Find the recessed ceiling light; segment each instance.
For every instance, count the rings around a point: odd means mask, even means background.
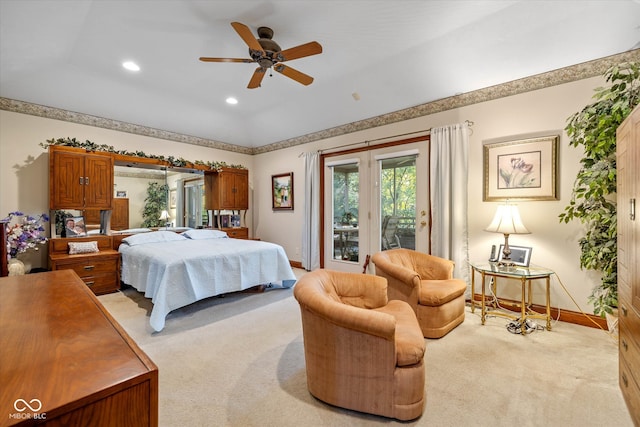
[[[233,105],[234,105],[238,103],[238,100],[236,98],[232,97],[228,97],[226,100],[227,103]]]
[[[140,71],[140,67],[135,63],[131,61],[125,61],[127,62],[123,62],[122,65],[125,69],[132,71]]]

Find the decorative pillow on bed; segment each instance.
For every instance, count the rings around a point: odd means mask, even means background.
[[[86,242],[68,242],[69,250],[69,254],[79,254],[92,253],[99,252],[98,243],[97,241],[90,241]]]
[[[156,232],[142,233],[133,235],[127,237],[122,240],[122,243],[126,243],[130,246],[149,243],[165,242],[181,240],[186,240],[186,237],[171,231],[154,231]]]
[[[204,229],[191,229],[181,234],[186,237],[193,240],[202,239],[208,239],[229,238],[226,232],[220,230]]]

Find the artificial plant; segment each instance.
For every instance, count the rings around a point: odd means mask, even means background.
[[[616,191],[616,131],[618,127],[637,105],[640,99],[640,63],[623,63],[610,68],[603,74],[609,86],[596,88],[593,97],[596,101],[569,117],[565,129],[570,140],[569,144],[574,147],[582,146],[585,156],[580,160],[581,166],[576,178],[570,202],[559,216],[560,221],[566,223],[576,218],[585,225],[584,235],[579,241],[581,251],[580,258],[580,267],[602,273],[601,282],[593,288],[588,301],[594,306],[594,314],[604,317],[605,313],[611,313],[618,303],[617,280],[617,242]]]
[[[142,227],[158,227],[166,225],[166,221],[160,219],[162,210],[167,210],[168,186],[167,184],[161,184],[157,182],[149,182],[147,189],[147,195],[145,199],[145,204],[143,210],[143,218]]]

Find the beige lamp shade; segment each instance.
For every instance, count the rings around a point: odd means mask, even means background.
[[[522,222],[517,205],[506,204],[504,205],[499,205],[492,221],[485,229],[485,231],[507,234],[530,234],[530,231],[526,228]]]
[[[169,214],[167,210],[162,210],[161,214],[159,218],[161,220],[168,220],[170,218]]]

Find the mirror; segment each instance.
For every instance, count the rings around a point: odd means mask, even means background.
[[[166,183],[169,189],[167,200],[169,217],[166,222],[174,227],[190,227],[195,228],[209,225],[209,213],[204,207],[204,171],[182,168],[166,168],[155,165],[148,167],[129,164],[115,164],[114,169],[114,195],[112,211],[89,210],[67,210],[51,211],[51,217],[57,219],[51,222],[51,235],[57,237],[66,237],[64,226],[67,218],[81,218],[84,225],[87,235],[98,234],[107,234],[106,225],[110,219],[110,230],[115,232],[125,230],[140,228],[143,222],[143,213],[149,184],[155,182],[161,185]]]
[[[193,197],[204,198],[204,172],[196,170],[172,168],[162,170],[145,168],[137,166],[128,166],[116,165],[114,169],[114,208],[112,212],[111,225],[111,230],[121,230],[141,227],[143,220],[143,213],[149,184],[155,182],[161,185],[166,183],[169,189],[167,200],[169,218],[165,221],[174,227],[195,226],[203,224],[202,212],[197,210],[199,205],[198,200],[192,201]],[[123,214],[118,212],[119,204],[127,205],[126,211],[120,211],[128,213],[128,222],[121,221]],[[200,188],[199,192],[193,192],[191,188]],[[208,221],[206,214],[203,221]],[[202,187],[197,187],[200,182]]]

